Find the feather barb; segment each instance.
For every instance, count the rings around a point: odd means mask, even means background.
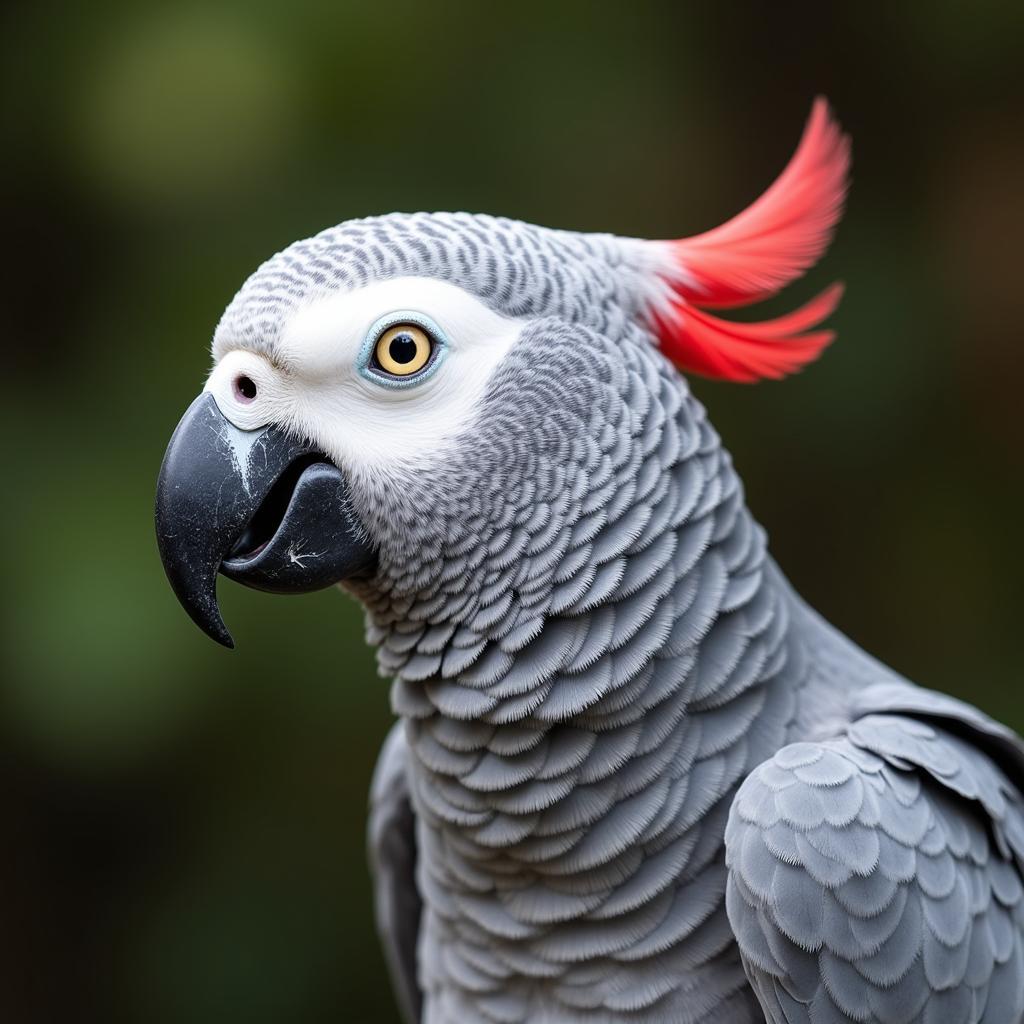
[[[700,235],[669,242],[652,243],[660,247],[659,274],[666,284],[650,313],[664,353],[682,369],[720,379],[743,381],[783,377],[813,360],[832,339],[833,331],[815,329],[835,310],[843,289],[836,284],[799,309],[777,319],[753,323],[731,322],[709,314],[706,309],[743,306],[769,298],[803,274],[823,256],[841,216],[848,185],[851,146],[821,96],[815,102],[797,150],[779,177],[754,203],[726,223]]]

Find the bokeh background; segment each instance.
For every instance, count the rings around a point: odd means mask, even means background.
[[[788,382],[746,388],[696,383],[733,452],[780,561],[805,596],[858,641],[915,679],[964,696],[1024,729],[1021,576],[1024,170],[1020,3],[829,4],[525,3],[494,5],[292,0],[289,4],[38,0],[7,5],[0,26],[5,247],[2,394],[2,695],[0,699],[0,1017],[15,1022],[386,1022],[396,1020],[372,928],[363,846],[365,790],[390,714],[355,604],[334,592],[286,600],[222,586],[224,611],[240,647],[221,651],[189,623],[165,584],[152,533],[153,482],[170,430],[205,378],[208,340],[221,310],[249,270],[288,242],[350,217],[399,209],[471,209],[569,228],[668,238],[713,227],[757,196],[789,158],[815,92],[828,93],[854,140],[854,186],[846,219],[826,264],[793,289],[779,310],[841,276],[849,290],[835,321],[841,339],[821,363]]]

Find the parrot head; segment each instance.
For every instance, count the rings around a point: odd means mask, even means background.
[[[747,304],[772,296],[821,258],[841,213],[849,164],[849,143],[819,98],[795,155],[771,188],[733,220],[702,235],[670,242],[550,230],[504,219],[465,214],[400,214],[350,221],[282,250],[252,274],[227,308],[214,334],[212,372],[170,440],[158,480],[156,514],[160,554],[175,593],[195,622],[216,641],[233,646],[215,597],[218,574],[267,592],[302,592],[342,583],[367,605],[371,635],[409,678],[469,666],[495,635],[507,650],[536,637],[546,617],[565,605],[582,547],[639,541],[659,475],[700,453],[709,428],[677,369],[739,382],[782,377],[816,357],[833,336],[818,327],[839,302],[838,285],[787,316],[760,322],[729,322],[707,308]],[[660,425],[667,415],[689,417],[686,451],[663,451]],[[588,581],[592,599],[621,579]]]

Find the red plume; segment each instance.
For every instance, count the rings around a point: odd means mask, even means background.
[[[797,150],[778,179],[753,204],[720,227],[694,237],[663,243],[670,255],[671,267],[662,271],[669,286],[669,295],[652,314],[662,349],[680,368],[715,378],[738,381],[783,377],[815,359],[834,336],[830,330],[813,330],[834,311],[843,289],[835,285],[796,311],[777,319],[752,323],[730,322],[705,312],[706,308],[746,305],[771,297],[817,262],[829,244],[841,214],[848,183],[851,145],[832,116],[825,98],[817,98]]]

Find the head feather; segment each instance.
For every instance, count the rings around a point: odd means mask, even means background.
[[[759,199],[725,224],[695,237],[647,244],[658,247],[657,271],[667,286],[657,290],[649,313],[664,353],[683,369],[719,379],[742,381],[781,377],[812,361],[833,338],[831,330],[812,330],[834,311],[842,291],[837,284],[792,313],[777,319],[752,323],[731,322],[705,312],[709,308],[747,305],[773,296],[817,262],[829,244],[842,211],[848,184],[850,143],[831,114],[826,99],[817,98],[795,154],[779,177]]]

